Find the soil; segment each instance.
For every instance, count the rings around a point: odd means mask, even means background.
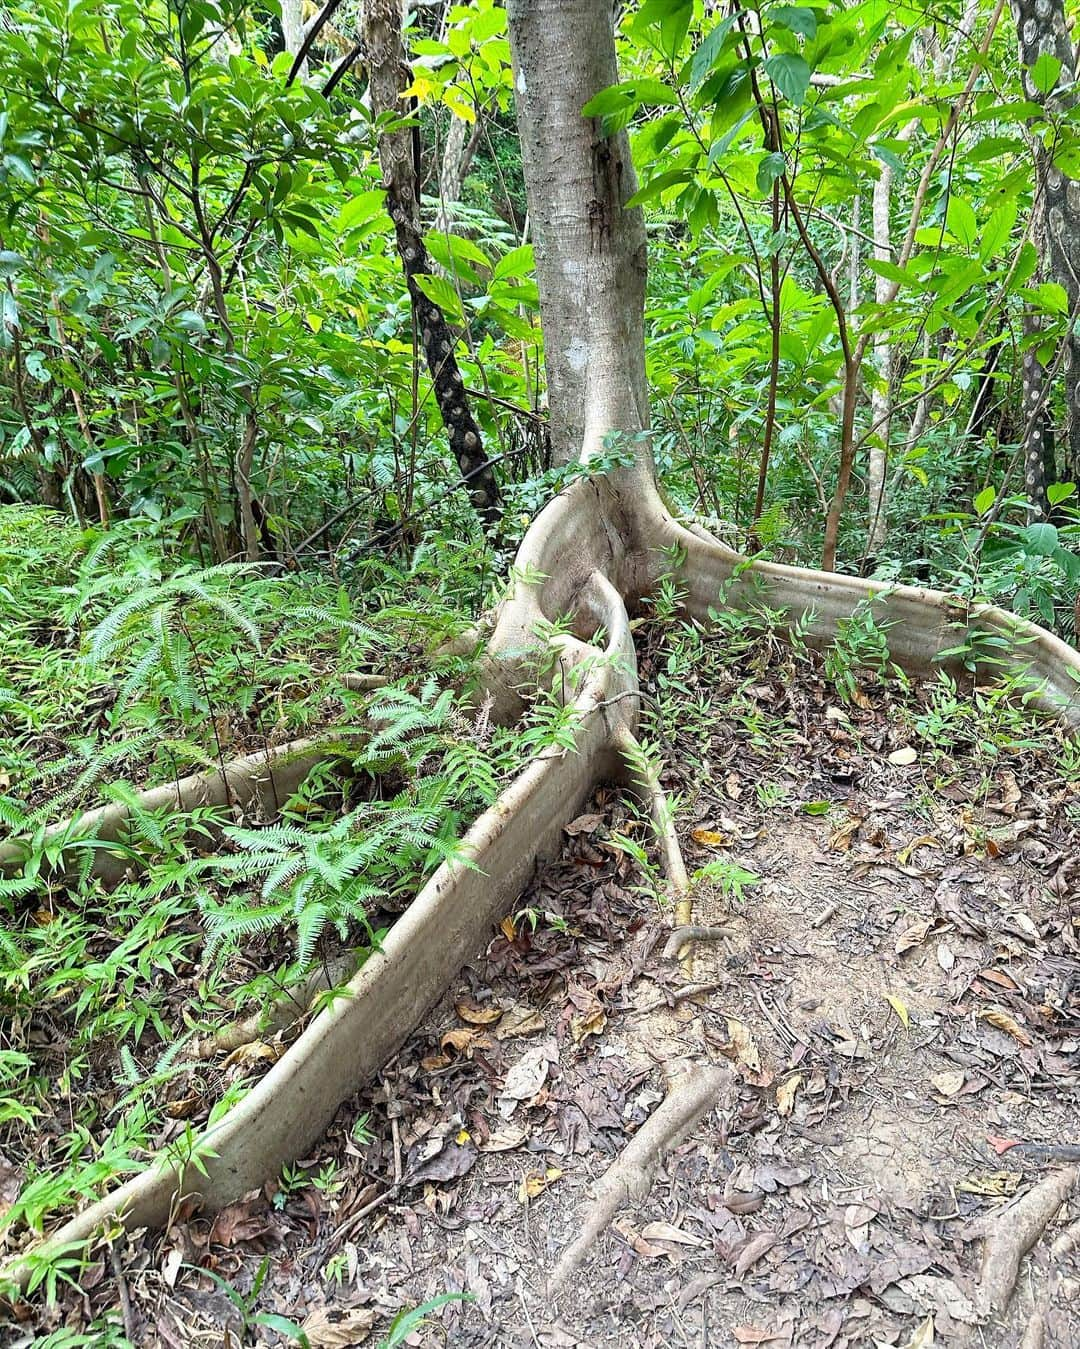
[[[166,1234],[137,1234],[89,1268],[81,1291],[54,1308],[16,1307],[12,1345],[57,1325],[79,1328],[124,1300],[129,1337],[140,1347],[242,1344],[236,1301],[267,1268],[251,1308],[305,1325],[311,1347],[375,1343],[399,1310],[446,1292],[466,1291],[404,1342],[423,1346],[899,1346],[1019,1346],[1034,1310],[1043,1313],[1045,1346],[1080,1344],[1080,1256],[1074,1243],[1052,1259],[1049,1248],[1080,1216],[1076,1190],[1038,1237],[1002,1314],[985,1311],[979,1279],[983,1232],[1008,1230],[1011,1201],[1080,1155],[1080,788],[1055,768],[1051,730],[1027,736],[999,706],[996,727],[926,716],[926,704],[872,680],[845,706],[813,661],[758,649],[738,661],[716,657],[681,683],[667,679],[664,650],[642,651],[642,677],[663,708],[654,728],[670,766],[664,785],[682,799],[677,821],[689,869],[722,862],[694,886],[694,923],[726,926],[732,935],[692,946],[693,970],[661,954],[672,918],[621,839],[649,843],[645,819],[622,794],[603,788],[567,832],[566,845],[371,1088],[344,1108],[312,1158],[210,1220],[181,1213]],[[545,1281],[588,1213],[591,1187],[662,1100],[677,1066],[702,1062],[727,1066],[731,1077],[716,1106],[666,1158],[646,1199],[622,1210],[555,1299]],[[248,1343],[283,1342],[265,1325],[250,1328]]]

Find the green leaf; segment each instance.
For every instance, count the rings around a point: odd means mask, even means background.
[[[1036,556],[1051,557],[1056,549],[1060,547],[1057,527],[1047,522],[1037,522],[1023,528],[1020,532],[1019,537],[1025,546],[1025,550]]]
[[[792,103],[799,107],[803,102],[809,88],[811,72],[810,67],[802,56],[790,53],[778,53],[768,58],[764,64],[765,71],[777,89]]]
[[[694,92],[711,72],[724,49],[727,38],[738,16],[733,14],[726,17],[709,32],[697,49],[691,61],[690,76],[690,88]]]
[[[0,253],[0,278],[11,277],[27,265],[26,261],[19,253],[3,249]]]
[[[509,251],[499,260],[494,269],[492,281],[515,278],[532,274],[535,265],[533,246],[529,244],[523,244]]]
[[[1032,287],[1028,288],[1025,293],[1035,306],[1049,314],[1066,315],[1069,311],[1069,301],[1067,292],[1061,285],[1055,282],[1044,282]]]
[[[996,498],[996,489],[992,486],[988,486],[978,493],[975,497],[973,503],[974,509],[978,515],[983,516],[990,510]]]
[[[1010,236],[1016,220],[1017,210],[1015,202],[1009,202],[992,212],[982,232],[979,250],[980,259],[984,262],[988,261],[1005,246]]]
[[[428,274],[417,274],[414,279],[416,283],[425,296],[438,306],[448,321],[459,323],[464,323],[464,315],[456,289],[448,280]]]
[[[1048,503],[1052,506],[1056,506],[1074,494],[1077,489],[1075,484],[1071,482],[1065,483],[1054,483],[1049,485],[1046,492]]]
[[[646,182],[626,203],[626,209],[639,206],[658,197],[668,188],[674,185],[690,182],[694,179],[694,171],[690,169],[674,169],[660,174]]]
[[[813,40],[817,33],[817,16],[812,8],[782,4],[768,10],[768,18],[771,23],[777,24],[809,40]]]
[[[1040,54],[1030,68],[1030,77],[1033,87],[1045,96],[1050,93],[1056,88],[1062,68],[1062,61],[1052,54],[1044,52]]]
[[[758,164],[756,179],[758,190],[764,194],[770,192],[774,183],[786,172],[786,163],[785,156],[780,152],[774,151],[765,154]]]
[[[948,203],[946,215],[946,223],[954,238],[964,247],[969,247],[978,238],[978,225],[974,210],[967,202],[956,196],[951,196]]]

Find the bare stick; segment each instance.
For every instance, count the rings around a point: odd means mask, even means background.
[[[682,925],[674,930],[665,945],[662,956],[666,959],[677,959],[685,945],[696,941],[717,941],[735,935],[733,929],[723,926]]]
[[[582,1263],[590,1249],[619,1209],[631,1200],[643,1201],[650,1191],[660,1162],[667,1153],[680,1142],[730,1085],[731,1077],[727,1070],[709,1065],[692,1065],[673,1079],[665,1100],[642,1126],[595,1186],[595,1197],[581,1220],[579,1235],[565,1248],[548,1282],[548,1296],[555,1295]]]
[[[986,1220],[983,1228],[986,1232],[980,1278],[980,1296],[986,1312],[1000,1311],[1007,1305],[1013,1290],[1022,1258],[1034,1245],[1076,1184],[1080,1168],[1068,1167],[1050,1174],[1014,1204],[1008,1205]]]
[[[673,811],[654,770],[645,767],[638,740],[627,728],[622,727],[616,737],[618,748],[634,775],[634,784],[648,806],[663,869],[668,882],[674,906],[675,921],[681,927],[690,924],[692,916],[692,902],[690,896],[690,882],[674,825]],[[692,959],[688,956],[683,968],[688,978],[692,973]]]

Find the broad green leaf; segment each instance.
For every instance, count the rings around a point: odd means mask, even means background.
[[[713,69],[717,61],[724,50],[726,41],[735,23],[737,15],[732,14],[723,19],[708,33],[695,52],[691,62],[690,75],[690,89],[696,91]]]
[[[492,276],[493,280],[511,279],[532,274],[535,265],[533,245],[523,244],[509,251],[497,262]]]
[[[1049,504],[1054,507],[1076,493],[1076,484],[1069,482],[1064,483],[1055,483],[1048,485],[1046,494]]]
[[[768,22],[782,26],[797,34],[810,40],[814,39],[817,33],[817,17],[813,9],[807,7],[781,4],[767,10]]]
[[[973,501],[973,506],[975,511],[978,515],[983,516],[991,509],[996,498],[996,489],[992,486],[988,486],[980,491],[975,497]]]
[[[978,226],[975,213],[971,206],[960,197],[954,195],[949,198],[946,215],[946,223],[954,238],[964,247],[969,247],[978,237]]]
[[[1062,68],[1062,61],[1051,53],[1042,52],[1030,68],[1030,76],[1032,84],[1040,93],[1045,95],[1050,93],[1056,88]]]
[[[756,177],[756,183],[759,191],[766,194],[771,190],[773,185],[786,171],[786,163],[785,156],[780,152],[775,151],[765,154],[759,162]]]
[[[416,283],[427,298],[437,305],[449,322],[464,323],[464,315],[457,292],[452,284],[444,278],[426,274],[418,274],[415,278]]]
[[[807,61],[800,55],[789,53],[778,53],[768,58],[764,64],[765,71],[781,94],[797,107],[804,102],[809,87],[811,71]]]

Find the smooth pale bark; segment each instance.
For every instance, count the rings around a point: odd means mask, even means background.
[[[868,475],[868,501],[869,521],[867,551],[869,557],[875,557],[884,546],[887,533],[886,481],[891,412],[892,343],[885,332],[876,334],[873,345],[877,376],[871,394],[871,421],[873,430],[869,450]],[[882,163],[872,196],[873,255],[876,261],[893,262],[890,238],[890,214],[893,171],[889,165]],[[878,274],[875,278],[875,300],[880,305],[887,305],[890,282]]]
[[[1055,467],[1050,417],[1046,413],[1050,372],[1038,356],[1037,341],[1041,326],[1039,317],[1029,310],[1025,317],[1025,336],[1030,344],[1024,358],[1024,432],[1025,488],[1035,514],[1046,513],[1046,485],[1056,476],[1076,480],[1080,477],[1080,340],[1074,326],[1080,311],[1080,180],[1068,178],[1055,163],[1038,128],[1031,138],[1035,167],[1035,239],[1040,258],[1040,278],[1062,285],[1068,297],[1070,328],[1059,364],[1064,373],[1065,426],[1059,462]],[[1064,0],[1009,0],[1016,26],[1026,96],[1044,107],[1049,120],[1068,114],[1077,103],[1073,85],[1080,49],[1074,49],[1068,30]],[[1033,68],[1044,55],[1061,63],[1057,86],[1066,92],[1042,92],[1032,75]]]
[[[299,53],[304,37],[304,27],[302,15],[302,0],[281,0],[281,19],[284,50],[295,57]],[[306,58],[297,73],[301,80],[306,79],[308,72],[308,64]]]
[[[643,321],[647,256],[643,212],[620,208],[638,188],[625,131],[605,138],[600,121],[581,116],[587,98],[618,81],[610,5],[590,0],[509,0],[507,7],[512,36],[516,104],[541,303],[553,457],[562,464],[580,455],[595,389],[613,401],[609,429],[636,430],[648,427]]]

